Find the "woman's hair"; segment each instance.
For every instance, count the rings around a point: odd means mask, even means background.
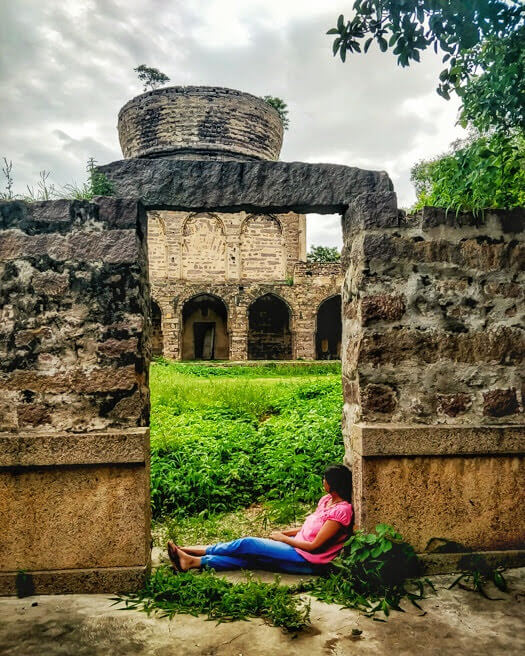
[[[324,477],[331,490],[335,491],[340,497],[349,502],[352,500],[352,473],[344,464],[328,466],[325,470]]]

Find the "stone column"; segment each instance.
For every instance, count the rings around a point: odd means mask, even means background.
[[[492,551],[518,549],[525,541],[520,495],[525,482],[523,464],[524,443],[522,382],[524,350],[522,312],[523,289],[520,268],[523,264],[523,209],[512,212],[486,212],[484,216],[460,215],[430,208],[414,217],[405,217],[397,211],[394,193],[365,193],[352,202],[344,218],[344,237],[343,340],[344,430],[348,461],[354,464],[356,523],[369,530],[381,521],[392,524],[421,552],[433,537],[444,537],[462,544],[468,549]]]
[[[149,449],[149,402],[148,379],[149,353],[149,295],[145,238],[147,226],[146,213],[136,199],[98,198],[93,202],[64,200],[27,204],[20,202],[0,203],[0,507],[0,594],[14,594],[19,580],[16,573],[23,569],[29,575],[28,587],[38,593],[130,591],[141,587],[150,562]]]

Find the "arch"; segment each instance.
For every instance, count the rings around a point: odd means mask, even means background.
[[[248,308],[248,358],[252,360],[284,360],[292,358],[292,335],[290,329],[290,322],[291,314],[289,306],[283,299],[272,293],[268,293],[254,300]]]
[[[282,226],[279,220],[274,215],[249,215],[242,223],[240,234],[240,248],[241,278],[256,280],[269,280],[284,279],[286,275],[286,257]]]
[[[210,280],[218,281],[226,279],[226,242],[224,224],[218,216],[208,213],[189,214],[184,223],[182,232],[181,273],[184,280]]]
[[[228,312],[227,307],[223,300],[218,296],[204,292],[196,295],[186,300],[182,307],[181,360],[225,360],[229,358]]]
[[[341,355],[342,327],[342,317],[341,294],[336,294],[326,299],[319,305],[316,317],[316,359],[321,360],[329,360],[340,359]]]
[[[151,339],[152,356],[163,356],[164,346],[162,323],[162,312],[158,304],[155,300],[151,299],[151,322],[152,326]]]

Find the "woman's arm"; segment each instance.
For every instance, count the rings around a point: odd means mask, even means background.
[[[293,528],[282,531],[282,533],[284,536],[293,537],[297,535],[297,534],[300,530],[300,528]]]
[[[335,520],[326,520],[316,537],[312,542],[298,539],[287,535],[283,532],[275,532],[270,535],[270,538],[288,544],[293,547],[309,552],[315,551],[324,545],[329,540],[335,536],[341,528],[341,524]]]

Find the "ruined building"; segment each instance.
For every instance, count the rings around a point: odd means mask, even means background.
[[[342,269],[339,263],[306,263],[306,217],[298,213],[157,211],[148,213],[148,240],[150,280],[152,288],[153,353],[184,360],[203,359],[240,360],[339,359],[341,347],[341,299]],[[171,87],[150,92],[133,99],[124,106],[119,115],[119,135],[124,156],[148,158],[171,157],[179,159],[229,161],[278,160],[284,130],[278,112],[260,98],[231,89],[203,87]]]
[[[525,209],[489,210],[477,216],[428,207],[409,220],[399,209],[389,174],[341,165],[275,161],[282,132],[275,113],[252,96],[224,90],[168,89],[144,94],[124,107],[119,120],[125,159],[100,167],[114,187],[114,196],[84,201],[0,202],[0,594],[15,594],[22,580],[36,592],[127,592],[141,588],[150,566],[149,384],[151,298],[147,267],[152,269],[152,284],[165,350],[170,355],[221,357],[314,357],[315,332],[322,354],[338,353],[337,334],[332,342],[322,332],[335,314],[318,310],[339,291],[338,268],[304,264],[304,212],[343,215],[342,347],[343,431],[346,462],[352,466],[355,525],[367,531],[384,522],[392,524],[421,555],[429,573],[463,568],[463,557],[479,551],[494,564],[525,565],[524,491],[525,487],[524,332]],[[439,551],[442,537],[455,542],[461,553]],[[146,243],[148,220],[154,236]]]

